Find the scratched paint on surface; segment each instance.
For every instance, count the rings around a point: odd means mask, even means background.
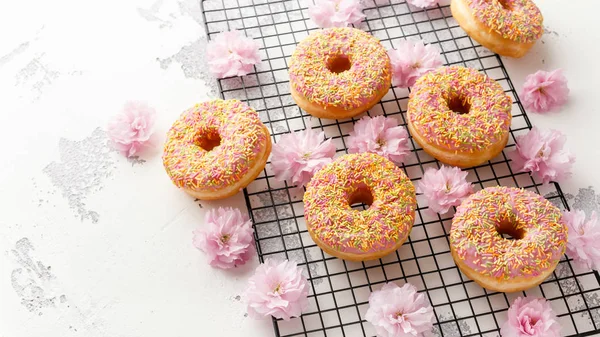
[[[36,56],[24,67],[17,73],[16,78],[17,85],[24,85],[28,83],[31,85],[33,96],[33,100],[39,99],[46,87],[50,85],[59,77],[60,73],[43,62],[44,53],[41,54]]]
[[[170,29],[174,28],[174,22],[182,17],[190,17],[198,26],[199,34],[197,38],[180,47],[178,52],[168,57],[156,59],[162,69],[166,69],[177,63],[186,78],[203,80],[211,90],[211,94],[214,95],[218,92],[216,80],[210,75],[206,66],[206,61],[205,57],[206,53],[207,40],[204,31],[204,25],[202,19],[202,13],[198,1],[188,0],[178,1],[173,8],[168,8],[169,3],[165,3],[165,0],[157,0],[148,8],[138,8],[138,13],[144,20],[154,23],[158,23],[160,29]]]
[[[585,188],[579,188],[577,195],[568,194],[570,193],[565,194],[565,197],[573,209],[583,210],[587,214],[591,214],[592,211],[600,212],[600,195],[597,194],[592,186]]]
[[[201,37],[196,40],[184,46],[175,54],[169,57],[162,59],[157,59],[162,69],[166,69],[174,62],[179,63],[185,77],[188,78],[204,80],[207,85],[211,88],[213,93],[217,92],[216,87],[216,83],[208,72],[205,58],[207,41],[205,37]]]
[[[437,336],[459,337],[463,335],[468,335],[472,333],[471,324],[475,324],[465,320],[459,320],[455,322],[455,318],[452,312],[438,314],[438,320],[442,323],[438,326],[434,326],[433,333],[436,337]]]
[[[14,58],[23,53],[29,48],[30,43],[29,41],[25,41],[8,53],[0,57],[0,67],[1,67],[6,64],[13,60]]]
[[[51,271],[51,267],[45,265],[40,261],[35,259],[33,256],[34,247],[28,238],[22,238],[16,242],[14,248],[10,251],[13,259],[18,267],[14,268],[11,273],[11,283],[14,290],[21,300],[21,304],[26,307],[28,311],[42,315],[45,309],[56,307],[57,303],[63,303],[67,300],[65,295],[57,293],[55,289],[53,289],[52,282],[55,278]]]
[[[111,154],[112,150],[108,145],[106,134],[102,129],[98,128],[89,136],[79,141],[74,141],[63,138],[59,140],[60,161],[50,163],[43,171],[48,175],[52,183],[62,194],[67,200],[71,209],[83,220],[89,220],[93,223],[98,222],[100,216],[97,212],[90,209],[86,202],[86,198],[92,193],[101,189],[103,181],[112,174],[115,164]]]
[[[562,291],[565,295],[573,295],[568,298],[569,306],[575,310],[583,310],[587,307],[595,307],[600,305],[600,292],[596,291],[586,292],[583,295],[579,294],[581,288],[585,290],[585,285],[574,277],[573,273],[567,264],[559,264],[556,269],[555,273],[559,280],[559,284]],[[598,195],[592,186],[585,188],[579,188],[577,194],[564,193],[564,195],[571,210],[583,210],[588,217],[593,211],[600,212],[600,195]],[[591,310],[592,318],[585,312],[580,313],[581,322],[592,326],[600,324],[600,309]],[[544,195],[556,206],[564,211],[564,206],[559,198],[554,198],[558,195],[555,191]],[[553,279],[555,275],[551,275],[549,279]]]
[[[0,56],[0,68],[13,66],[12,74],[15,88],[23,88],[23,92],[14,96],[19,98],[23,98],[32,102],[38,101],[42,96],[45,90],[49,87],[62,76],[75,76],[82,75],[82,71],[73,69],[66,69],[55,64],[49,61],[45,50],[38,50],[39,46],[38,42],[41,38],[41,35],[46,26],[41,26],[34,34],[16,46],[9,52]]]
[[[147,161],[143,159],[138,156],[127,157],[128,162],[130,162],[132,167],[136,165],[143,165]]]
[[[572,211],[573,210],[583,210],[588,216],[593,211],[600,212],[600,195],[597,194],[592,186],[585,188],[579,188],[577,194],[575,195],[569,193],[565,193],[564,195]],[[553,192],[543,195],[550,200],[553,204],[561,209],[565,209],[560,199],[555,197],[558,195],[557,192]]]

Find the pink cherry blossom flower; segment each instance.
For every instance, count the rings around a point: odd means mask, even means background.
[[[372,292],[369,298],[369,306],[364,318],[374,326],[379,337],[413,337],[425,332],[429,331],[433,328],[434,316],[433,309],[427,300],[424,294],[418,293],[416,288],[407,282],[403,287],[399,287],[394,283],[388,283],[383,286],[381,290]]]
[[[311,179],[314,173],[330,162],[335,154],[336,148],[330,139],[323,141],[324,137],[324,132],[317,132],[310,128],[303,130],[282,135],[279,141],[273,145],[272,151],[271,164],[276,179],[281,181],[286,180],[298,186],[305,186]]]
[[[527,134],[516,137],[516,150],[509,153],[508,155],[511,160],[511,165],[515,171],[522,172],[528,171],[536,175],[542,179],[544,184],[553,181],[557,182],[562,179],[570,176],[570,169],[576,158],[563,148],[567,138],[560,132],[555,130],[541,131],[534,126]]]
[[[377,116],[372,118],[368,116],[365,116],[355,123],[353,131],[349,133],[348,142],[348,153],[354,153],[367,152],[379,154],[396,163],[400,164],[405,156],[410,152],[408,145],[408,133],[404,127],[398,126],[398,122],[393,118],[387,118],[383,116]]]
[[[567,255],[572,258],[576,264],[582,267],[596,270],[600,270],[600,223],[594,210],[586,222],[586,214],[580,210],[571,212],[565,211],[563,215],[563,219],[567,225],[568,229]]]
[[[346,27],[352,24],[355,25],[361,22],[365,17],[359,0],[317,0],[315,4],[309,7],[309,16],[317,26],[321,28],[338,27]]]
[[[111,119],[108,124],[107,133],[114,148],[126,156],[130,157],[135,155],[146,147],[152,145],[152,141],[151,137],[154,131],[154,127],[156,116],[156,111],[152,108],[142,102],[127,102],[122,112]]]
[[[261,62],[261,58],[259,52],[259,45],[255,40],[242,35],[238,30],[221,32],[212,40],[208,43],[207,50],[207,59],[210,72],[214,74],[217,78],[223,78],[235,76],[243,76],[253,71],[253,66]]]
[[[501,335],[504,337],[560,337],[560,326],[549,302],[542,298],[524,297],[518,297],[513,303],[508,310],[508,319],[501,328]]]
[[[408,3],[414,6],[422,8],[430,7],[435,5],[440,1],[438,0],[407,0]]]
[[[424,45],[423,41],[417,41],[401,40],[398,48],[388,51],[392,66],[393,76],[393,85],[400,87],[409,87],[413,86],[418,78],[442,65],[443,63],[440,53],[433,45]]]
[[[302,274],[302,270],[293,262],[287,260],[283,261],[279,261],[267,259],[264,263],[258,266],[255,273],[249,280],[249,285],[245,293],[245,295],[248,305],[247,309],[250,316],[254,318],[261,318],[271,316],[285,320],[289,320],[293,317],[298,317],[308,306],[308,301],[307,297],[309,289],[308,283],[306,279]]]
[[[417,188],[417,192],[423,193],[428,203],[429,208],[435,212],[442,214],[447,213],[452,206],[457,206],[469,195],[473,192],[472,184],[466,181],[468,173],[456,167],[452,167],[442,166],[439,170],[432,168],[426,169],[422,178],[419,182]]]
[[[248,217],[242,215],[239,209],[227,208],[212,209],[206,214],[205,219],[204,229],[194,231],[193,243],[195,247],[201,250],[207,254],[211,266],[223,269],[227,269],[245,264],[251,257],[255,251],[252,224]]]
[[[522,99],[523,104],[526,109],[534,112],[543,113],[557,109],[564,105],[567,100],[569,92],[567,85],[567,81],[560,68],[551,72],[539,71],[533,74],[527,76],[522,90],[520,94]]]

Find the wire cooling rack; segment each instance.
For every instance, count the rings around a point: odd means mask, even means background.
[[[311,286],[308,311],[299,318],[289,321],[273,320],[275,335],[283,337],[298,336],[363,337],[376,335],[373,327],[364,320],[369,294],[387,282],[411,283],[426,294],[435,311],[436,319],[432,336],[499,336],[499,329],[506,319],[508,306],[519,295],[542,296],[549,300],[558,316],[564,336],[590,336],[600,331],[600,278],[597,273],[576,269],[566,257],[562,259],[552,276],[541,285],[524,293],[508,294],[493,292],[483,289],[460,272],[450,256],[448,236],[453,212],[440,216],[429,211],[419,195],[416,220],[409,239],[399,250],[383,259],[361,263],[344,261],[328,255],[315,245],[307,232],[303,215],[302,190],[274,180],[269,164],[264,171],[244,192],[255,230],[259,258],[289,258],[304,267]],[[288,71],[289,59],[297,43],[317,28],[308,18],[307,9],[312,0],[204,0],[201,4],[209,39],[221,31],[237,29],[261,43],[262,64],[256,66],[255,72],[244,77],[219,80],[219,87],[224,99],[241,99],[257,110],[276,142],[282,134],[309,127],[322,129],[336,143],[338,156],[346,153],[346,139],[357,119],[329,120],[312,118],[296,106],[290,94]],[[444,57],[446,64],[458,64],[480,70],[500,83],[513,99],[511,137],[503,153],[487,163],[467,170],[476,189],[499,185],[522,187],[540,193],[561,208],[569,208],[558,184],[544,186],[526,173],[514,173],[508,164],[506,153],[513,149],[515,137],[526,132],[531,126],[500,58],[470,39],[452,17],[448,0],[433,8],[423,10],[407,5],[404,0],[363,0],[367,19],[357,27],[376,36],[386,48],[391,49],[402,39],[420,39],[437,47]],[[397,119],[401,125],[406,125],[406,110],[409,90],[392,87],[382,101],[367,113],[372,116],[385,115]],[[439,163],[424,152],[411,138],[413,151],[402,167],[413,182],[418,181],[427,167],[439,167]],[[359,209],[365,205],[352,205]]]

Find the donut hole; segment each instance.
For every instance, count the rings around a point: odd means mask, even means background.
[[[354,191],[354,192],[350,194],[348,204],[353,208],[363,206],[365,210],[371,206],[373,202],[373,196],[370,190],[365,186],[361,186]]]
[[[216,130],[209,130],[208,132],[204,132],[197,136],[194,143],[206,151],[212,151],[215,147],[219,146],[221,142],[221,138]]]
[[[327,65],[326,65],[329,70],[334,73],[341,73],[350,69],[351,67],[351,63],[349,58],[345,55],[334,55],[327,60]]]
[[[499,3],[504,9],[509,11],[512,10],[512,1],[510,0],[498,0]]]
[[[470,104],[465,100],[458,96],[457,96],[450,98],[448,101],[448,105],[449,109],[458,114],[468,114],[470,110]]]
[[[513,223],[507,221],[505,222],[501,222],[496,228],[497,231],[503,238],[511,240],[518,240],[522,239],[525,235],[525,231],[521,228],[518,228],[521,226],[517,226]]]

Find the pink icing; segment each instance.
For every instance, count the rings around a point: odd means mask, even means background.
[[[416,205],[415,188],[404,172],[390,161],[379,155],[370,153],[348,154],[340,157],[317,172],[308,185],[304,198],[304,206],[305,218],[311,232],[332,249],[346,253],[367,254],[392,248],[401,240],[407,239],[414,222],[414,214]],[[358,190],[370,192],[374,200],[367,210],[359,211],[349,207],[352,197]]]
[[[348,110],[360,107],[373,100],[381,90],[387,89],[391,81],[391,67],[389,58],[385,49],[375,37],[363,31],[353,28],[330,28],[314,32],[298,44],[291,59],[289,67],[290,82],[294,90],[311,102],[325,107],[332,106]],[[331,60],[341,56],[346,57],[350,63],[350,69],[336,74],[326,67]]]
[[[511,119],[511,100],[504,92],[501,86],[492,79],[474,69],[457,66],[439,68],[423,76],[418,80],[411,93],[408,105],[408,117],[413,126],[428,142],[445,149],[463,152],[472,152],[485,149],[502,139],[509,131]],[[470,107],[468,113],[459,114],[450,109],[450,101],[465,103]]]
[[[237,100],[215,100],[208,102],[203,102],[184,112],[167,133],[167,141],[164,146],[163,161],[165,168],[175,185],[195,190],[208,190],[215,191],[239,182],[247,173],[263,151],[266,145],[267,137],[264,126],[254,110],[245,104]],[[207,143],[206,138],[220,138],[220,144],[208,151],[201,146]]]
[[[542,36],[543,32],[543,17],[539,9],[532,0],[467,0],[474,16],[487,27],[503,36],[505,39],[509,39],[521,43],[527,43],[534,42]]]
[[[560,210],[538,194],[522,189],[498,186],[484,189],[472,195],[459,206],[453,220],[450,235],[450,243],[458,256],[468,267],[481,274],[500,279],[507,279],[517,277],[536,277],[549,268],[553,268],[566,250],[567,228],[563,222]],[[511,226],[513,233],[519,233],[522,238],[513,240],[503,238],[498,231],[501,226]]]

